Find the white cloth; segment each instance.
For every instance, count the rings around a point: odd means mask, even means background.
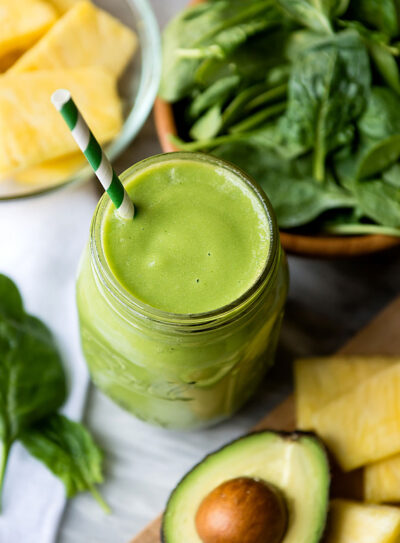
[[[91,217],[98,198],[96,187],[87,185],[79,187],[74,186],[37,198],[0,203],[0,272],[10,276],[16,283],[22,294],[26,310],[42,319],[49,327],[55,336],[61,351],[69,385],[68,399],[63,410],[67,415],[76,420],[82,417],[88,382],[88,373],[80,350],[75,299],[75,279],[80,255],[88,236]],[[65,503],[64,486],[46,468],[28,454],[21,445],[15,443],[11,450],[3,491],[3,505],[0,517],[0,543],[54,543],[57,529]]]

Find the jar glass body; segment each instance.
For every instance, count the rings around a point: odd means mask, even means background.
[[[194,315],[176,315],[155,310],[136,300],[118,284],[107,265],[101,244],[101,225],[108,203],[103,197],[93,218],[89,242],[82,257],[77,284],[77,300],[82,348],[94,383],[117,403],[143,420],[166,427],[186,429],[207,426],[230,416],[251,397],[273,361],[279,334],[288,285],[288,274],[285,256],[280,245],[278,232],[270,205],[260,189],[239,170],[213,158],[185,153],[173,153],[180,158],[212,161],[234,170],[253,186],[261,199],[270,218],[271,238],[270,252],[264,272],[255,285],[237,301],[216,311]],[[160,160],[168,160],[168,155],[161,155],[139,163],[121,176],[125,181],[137,171]]]

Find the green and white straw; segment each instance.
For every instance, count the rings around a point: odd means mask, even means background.
[[[69,128],[74,139],[88,161],[118,211],[119,215],[125,219],[132,219],[135,211],[134,206],[121,181],[115,172],[105,153],[91,131],[81,113],[78,109],[68,90],[62,89],[58,89],[51,97],[52,103],[61,114]]]

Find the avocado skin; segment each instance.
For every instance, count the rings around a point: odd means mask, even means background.
[[[162,522],[160,532],[161,543],[170,543],[167,538],[165,527],[165,518],[171,501],[183,482],[204,462],[210,457],[218,454],[234,444],[247,439],[252,436],[267,434],[274,434],[288,441],[299,441],[303,437],[311,438],[320,448],[324,455],[327,464],[329,468],[329,481],[327,489],[327,496],[325,514],[327,515],[329,507],[329,496],[331,473],[331,466],[329,454],[322,440],[313,432],[297,430],[293,432],[270,430],[267,429],[251,432],[239,438],[232,440],[214,451],[208,454],[200,461],[191,468],[180,480],[172,491],[168,499],[162,518]],[[318,541],[322,541],[326,530],[326,520],[322,530]],[[316,541],[312,543],[318,543]]]

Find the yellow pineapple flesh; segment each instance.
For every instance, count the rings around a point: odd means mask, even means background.
[[[395,364],[372,376],[313,414],[312,421],[312,426],[335,456],[344,471],[348,471],[383,459],[396,454],[400,451],[400,364]]]
[[[80,0],[49,0],[52,5],[54,6],[58,13],[63,14],[70,9],[76,5]]]
[[[295,361],[295,390],[296,406],[297,428],[305,430],[313,430],[312,421],[313,414],[330,402],[350,390],[364,380],[394,364],[400,362],[399,358],[391,357],[367,356],[334,356],[332,357],[320,357],[299,359]]]
[[[0,59],[11,54],[15,51],[25,51],[43,35],[57,19],[57,13],[54,7],[44,0],[0,0]]]
[[[22,169],[77,151],[77,147],[67,126],[50,101],[51,94],[58,88],[68,88],[99,141],[104,143],[114,138],[119,132],[122,126],[121,104],[117,93],[115,76],[99,68],[79,68],[81,69],[36,72],[8,75],[0,77],[0,175],[4,177]]]
[[[137,38],[133,31],[108,13],[98,8],[89,2],[83,1],[77,3],[61,17],[45,36],[20,58],[10,69],[8,73],[19,73],[37,70],[48,70],[64,68],[75,68],[85,66],[99,66],[109,70],[118,77],[126,67],[137,46]]]
[[[364,504],[342,500],[333,500],[331,503],[327,534],[324,543],[399,543],[400,539],[400,509],[395,507]]]
[[[37,186],[48,186],[63,182],[76,174],[86,163],[85,158],[80,151],[69,155],[46,161],[16,173],[13,177],[15,181],[25,184],[31,184]]]
[[[400,502],[400,455],[396,455],[376,463],[366,466],[364,472],[364,498],[367,502],[376,503],[396,503]]]

